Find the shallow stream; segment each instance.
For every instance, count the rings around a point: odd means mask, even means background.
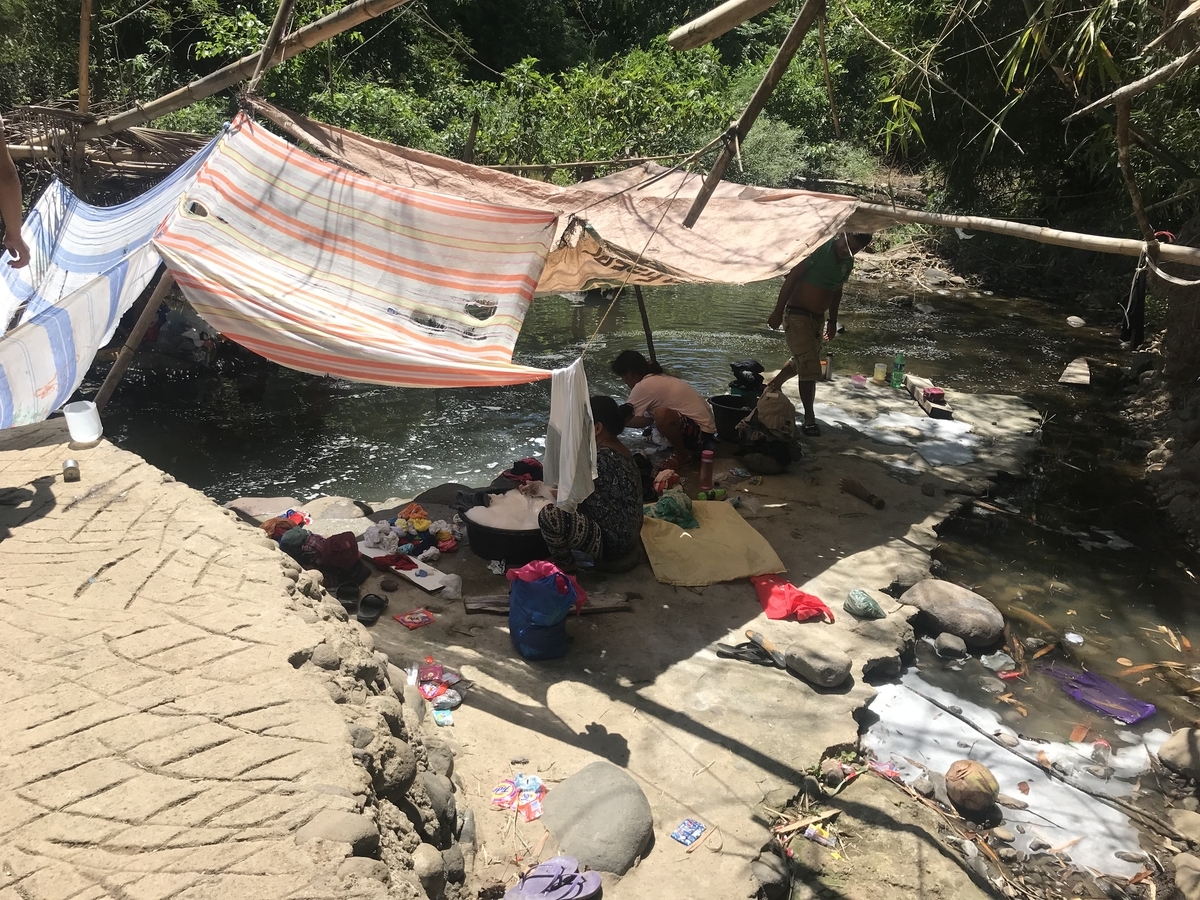
[[[948,390],[1019,394],[1044,413],[1043,445],[1026,478],[1001,481],[988,501],[1002,512],[971,508],[944,525],[938,557],[947,578],[973,586],[1007,612],[1018,637],[1053,639],[1071,631],[1084,641],[1071,652],[1078,662],[1160,706],[1160,714],[1133,730],[1168,729],[1196,711],[1184,692],[1200,687],[1188,670],[1200,664],[1200,571],[1191,552],[1170,532],[1140,481],[1141,463],[1124,454],[1130,435],[1120,418],[1120,387],[1063,388],[1056,381],[1067,361],[1083,355],[1125,365],[1112,327],[1069,328],[1066,310],[1030,298],[1000,298],[962,289],[938,294],[904,285],[856,282],[848,289],[841,316],[847,330],[832,345],[836,375],[865,374],[903,349],[910,371],[933,378]],[[240,495],[312,497],[332,493],[371,501],[408,496],[445,481],[485,484],[515,459],[540,452],[549,402],[549,382],[492,390],[402,390],[332,381],[272,367],[258,378],[129,379],[104,412],[106,434],[116,442],[221,502]],[[709,395],[727,393],[731,361],[751,357],[774,369],[786,358],[784,340],[765,326],[777,285],[648,289],[646,299],[660,361]],[[645,347],[636,300],[630,295],[610,304],[557,297],[535,301],[517,346],[517,361],[547,368],[565,365],[577,356],[604,317],[585,360],[592,391],[623,397],[624,388],[606,367],[620,350]],[[1053,683],[1036,674],[1010,685],[1012,695],[1002,704],[982,687],[992,673],[977,659],[950,667],[922,644],[917,655],[920,676],[983,706],[999,709],[1007,725],[1024,734],[1062,741],[1081,723],[1120,746],[1119,729],[1061,693]],[[1125,670],[1164,661],[1172,664],[1121,675]]]

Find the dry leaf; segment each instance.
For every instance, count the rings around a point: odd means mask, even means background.
[[[1070,736],[1070,740],[1075,743],[1082,742],[1085,740],[1090,730],[1088,726],[1081,724],[1074,726]]]
[[[1028,713],[1026,708],[1018,704],[1015,704],[1014,707],[1017,712],[1023,717],[1027,717]]]
[[[1161,625],[1157,627],[1167,638],[1171,646],[1178,652],[1182,651],[1181,645],[1178,639],[1172,630],[1166,626]]]
[[[1033,655],[1032,659],[1036,660],[1056,649],[1056,644],[1051,643],[1038,649]]]
[[[1192,648],[1190,642],[1186,636],[1181,633],[1179,635],[1180,640],[1184,650],[1190,652]]]
[[[1119,673],[1120,677],[1123,677],[1151,670],[1157,667],[1158,664],[1143,664],[1141,665],[1132,667],[1124,670]]]
[[[1018,789],[1022,795],[1028,795],[1030,791],[1030,785],[1026,782],[1022,781],[1017,784]]]
[[[1116,659],[1116,663],[1122,666],[1126,667],[1130,667],[1133,665],[1132,661],[1125,657],[1121,657]]]
[[[1132,885],[1140,883],[1150,877],[1152,874],[1148,868],[1144,868],[1139,872],[1137,873],[1129,879],[1128,884]]]
[[[1051,767],[1050,761],[1044,750],[1039,750],[1036,757],[1037,763],[1047,771],[1050,771]]]
[[[1068,609],[1066,614],[1069,615],[1077,615],[1077,611],[1073,609]]]
[[[1140,686],[1151,680],[1147,675],[1139,680],[1135,683]]]

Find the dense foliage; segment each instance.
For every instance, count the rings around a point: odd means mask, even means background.
[[[731,177],[780,185],[811,175],[862,180],[894,168],[925,172],[939,205],[1132,234],[1129,204],[1116,172],[1111,115],[1088,116],[1066,127],[1061,120],[1085,102],[1164,63],[1196,40],[1186,30],[1148,53],[1143,48],[1181,8],[1181,0],[1168,0],[1166,11],[1141,0],[946,0],[829,0],[827,41],[842,138],[835,139],[823,71],[813,38],[805,44],[746,144]],[[479,119],[474,159],[489,164],[536,163],[682,153],[706,145],[736,115],[760,77],[800,4],[787,0],[706,48],[679,54],[666,47],[664,33],[711,5],[707,0],[415,0],[271,71],[262,89],[279,103],[368,134],[454,156],[463,154],[474,115]],[[274,14],[274,0],[97,0],[90,76],[95,109],[113,109],[151,98],[258,48]],[[1198,211],[1200,157],[1200,77],[1195,70],[1137,101],[1135,161],[1155,224],[1174,226]],[[76,82],[78,0],[0,0],[0,109],[71,98]],[[160,126],[211,133],[234,109],[232,97],[222,95],[166,117]],[[331,0],[298,0],[295,25],[314,20],[339,5]]]

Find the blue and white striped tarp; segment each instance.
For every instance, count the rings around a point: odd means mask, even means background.
[[[160,223],[172,210],[217,141],[213,141],[158,185],[130,202],[112,207],[94,207],[79,200],[59,181],[52,182],[27,216],[22,233],[31,250],[31,263],[23,269],[9,268],[7,252],[0,256],[0,329],[8,326],[17,315],[17,324],[0,339],[0,429],[41,421],[65,404],[79,386],[98,350],[110,340],[120,319],[146,287],[162,261],[151,240]]]

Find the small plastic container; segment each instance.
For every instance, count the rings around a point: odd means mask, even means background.
[[[711,450],[706,450],[701,453],[701,458],[699,480],[699,491],[705,491],[711,490],[713,486],[713,470],[714,452]]]
[[[91,401],[75,401],[64,406],[63,410],[71,440],[76,443],[91,443],[99,440],[103,433],[102,424],[96,405]]]
[[[888,367],[886,363],[875,363],[874,368],[873,381],[880,384],[885,383],[887,379]]]
[[[62,463],[63,476],[64,482],[76,482],[80,481],[80,470],[77,461],[73,459],[67,459]]]

